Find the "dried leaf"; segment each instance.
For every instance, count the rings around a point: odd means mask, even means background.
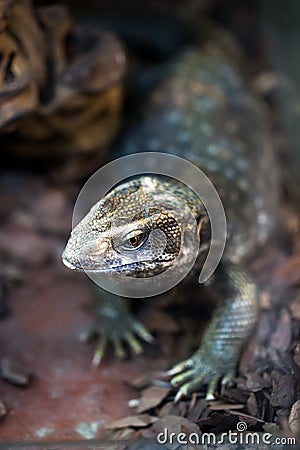
[[[294,350],[294,361],[297,366],[300,367],[300,344],[297,344]]]
[[[140,429],[138,430],[131,428],[121,428],[119,429],[115,429],[114,431],[110,430],[110,440],[115,441],[133,441],[138,438],[139,438],[140,434]]]
[[[171,401],[163,405],[158,412],[159,417],[162,418],[168,415],[170,415],[172,409],[174,405],[175,404]]]
[[[240,403],[245,404],[249,396],[249,394],[248,393],[236,388],[226,388],[224,392],[224,400],[227,401],[229,400],[230,402],[235,403]]]
[[[279,280],[279,283],[283,284],[286,286],[291,286],[295,285],[300,282],[300,255],[295,255],[290,258],[282,265],[275,272],[274,277]]]
[[[141,389],[146,387],[150,383],[151,379],[151,378],[148,373],[143,373],[145,374],[141,374],[129,381],[129,385],[137,389]]]
[[[299,320],[300,318],[300,294],[298,294],[298,296],[292,301],[290,305],[290,309],[292,313],[293,318]]]
[[[295,400],[296,393],[295,390],[295,379],[293,375],[288,374],[282,376],[273,391],[270,402],[273,407],[276,408],[289,409]]]
[[[245,408],[243,404],[238,404],[226,403],[222,401],[215,401],[213,402],[209,402],[209,406],[211,410],[216,410],[214,411],[223,410],[232,410]]]
[[[224,432],[230,429],[234,429],[238,421],[238,418],[226,411],[226,413],[213,412],[209,417],[205,418],[201,418],[198,422],[202,430],[208,428],[210,432],[218,433],[219,432]]]
[[[206,408],[207,410],[208,405],[205,399],[199,399],[196,403],[194,407],[188,412],[188,419],[194,422],[196,422],[202,415],[202,414]]]
[[[248,391],[256,392],[261,390],[265,387],[268,387],[269,385],[268,381],[267,381],[262,377],[259,375],[255,373],[250,373],[248,374],[247,375],[247,383],[246,383]]]
[[[289,426],[291,430],[295,436],[298,436],[300,429],[300,400],[297,400],[292,406],[289,418]]]
[[[135,427],[140,428],[148,426],[150,424],[154,423],[158,420],[156,417],[148,415],[149,414],[143,414],[141,415],[136,415],[128,416],[118,420],[114,421],[113,421],[106,426],[107,429],[115,429],[131,427]]]
[[[148,388],[143,391],[142,392],[139,404],[136,409],[136,411],[138,414],[153,408],[159,405],[165,397],[169,394],[170,390],[170,389],[161,388],[159,387],[154,386],[149,388]]]
[[[252,416],[256,416],[258,412],[258,407],[257,403],[256,398],[253,392],[251,392],[249,397],[247,401],[247,405],[248,411]]]
[[[279,318],[279,321],[275,333],[272,335],[270,344],[274,348],[278,350],[283,353],[288,349],[291,343],[291,338],[292,334],[291,329],[291,320],[290,315],[287,311],[283,309]]]
[[[265,423],[263,426],[264,431],[268,432],[269,433],[273,435],[271,436],[277,436],[281,434],[281,431],[277,424],[273,423]]]
[[[229,411],[231,415],[240,417],[239,418],[239,420],[241,420],[245,419],[246,422],[250,425],[256,424],[257,422],[264,423],[264,421],[258,418],[245,413],[240,412],[232,410],[228,410],[228,413]]]
[[[169,434],[173,432],[177,435],[181,432],[183,427],[185,428],[187,434],[194,432],[200,433],[199,427],[185,418],[172,415],[169,415],[159,420],[153,425],[152,429],[153,433],[158,433],[162,432],[167,429]]]

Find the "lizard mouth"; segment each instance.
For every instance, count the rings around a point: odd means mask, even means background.
[[[112,274],[118,272],[118,273],[125,272],[133,272],[133,271],[136,267],[135,263],[129,264],[119,265],[107,267],[108,268],[93,268],[83,267],[80,263],[76,263],[76,264],[71,262],[67,259],[63,257],[63,264],[69,269],[74,270],[72,271],[100,274]]]
[[[63,262],[66,267],[74,271],[80,272],[84,272],[88,274],[110,275],[114,275],[118,274],[122,275],[129,276],[136,278],[145,278],[150,277],[162,272],[161,268],[157,267],[156,270],[152,269],[149,274],[145,269],[141,263],[131,263],[120,265],[113,265],[108,267],[96,268],[89,268],[86,264],[86,266],[82,265],[78,262],[74,263],[64,258]]]
[[[63,257],[62,261],[65,266],[69,269],[76,271],[85,271],[81,268],[80,268],[77,266],[73,264],[68,260],[64,258]]]

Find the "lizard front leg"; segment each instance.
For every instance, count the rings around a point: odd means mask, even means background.
[[[241,348],[250,334],[257,316],[258,306],[258,293],[255,285],[248,275],[238,267],[228,262],[221,264],[208,284],[208,288],[224,301],[221,306],[218,306],[213,317],[204,334],[202,342],[198,350],[188,359],[175,365],[167,374],[172,377],[171,384],[179,389],[174,401],[177,401],[183,396],[190,394],[203,385],[208,385],[206,399],[214,399],[214,393],[220,381],[224,385],[234,377],[236,366]]]
[[[105,353],[109,342],[113,345],[114,351],[117,357],[121,358],[125,358],[127,354],[123,344],[125,343],[134,354],[138,354],[142,353],[142,346],[139,341],[139,338],[147,342],[152,342],[153,338],[143,324],[134,318],[129,309],[129,303],[128,299],[115,295],[97,287],[93,287],[94,292],[93,299],[95,314],[95,324],[92,329],[82,334],[82,339],[86,341],[93,337],[98,336],[98,341],[92,363],[95,367],[99,365]]]

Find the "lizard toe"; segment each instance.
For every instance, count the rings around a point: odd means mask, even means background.
[[[235,370],[234,368],[231,368],[226,371],[221,380],[221,394],[223,394],[225,389],[227,386],[231,386],[234,382],[233,381],[236,375]]]
[[[128,345],[128,346],[135,355],[138,355],[142,353],[143,352],[143,348],[139,341],[138,340],[131,331],[129,331],[125,333],[125,339]]]
[[[187,396],[191,394],[200,388],[203,382],[203,379],[199,378],[200,379],[193,379],[186,383],[181,386],[176,395],[174,399],[174,403],[176,403],[182,398]]]
[[[171,378],[170,382],[172,386],[179,389],[174,401],[177,401],[184,396],[190,395],[194,392],[207,386],[206,391],[206,400],[215,400],[215,393],[218,389],[219,384],[221,384],[221,393],[223,387],[229,383],[235,377],[235,367],[227,361],[213,356],[213,354],[201,351],[202,352],[196,352],[192,357],[177,364],[166,373],[173,378]]]
[[[217,374],[215,374],[210,380],[208,386],[206,394],[206,399],[207,401],[211,400],[215,400],[215,396],[214,394],[217,389],[220,380],[220,376]]]
[[[113,344],[115,355],[120,359],[125,359],[127,355],[127,354],[122,344],[122,343],[121,339],[117,338],[114,338],[112,342]]]
[[[193,360],[191,359],[187,359],[177,364],[170,369],[166,372],[166,376],[173,376],[181,373],[193,367]]]
[[[84,343],[90,342],[92,340],[96,337],[97,337],[97,332],[95,328],[96,327],[93,327],[89,329],[81,332],[79,336],[79,340]]]
[[[171,382],[172,386],[177,387],[184,385],[194,378],[194,370],[188,370],[177,375],[171,379]]]
[[[92,366],[97,367],[99,366],[103,357],[104,356],[107,344],[107,339],[105,335],[101,336],[96,347],[92,361]]]
[[[153,343],[155,340],[153,336],[151,334],[143,324],[137,321],[134,321],[133,324],[133,329],[137,336],[144,340],[145,342],[149,343]]]

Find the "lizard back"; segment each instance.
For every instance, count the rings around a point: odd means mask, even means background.
[[[166,77],[154,91],[140,123],[126,134],[121,154],[128,154],[146,151],[164,152],[183,157],[195,164],[209,177],[219,194],[224,206],[227,220],[228,232],[226,251],[224,256],[234,262],[238,262],[258,244],[263,243],[269,235],[276,222],[276,207],[278,200],[278,175],[275,158],[270,148],[266,115],[262,104],[247,87],[232,59],[227,56],[225,52],[214,46],[207,46],[201,50],[187,50],[172,64]]]

